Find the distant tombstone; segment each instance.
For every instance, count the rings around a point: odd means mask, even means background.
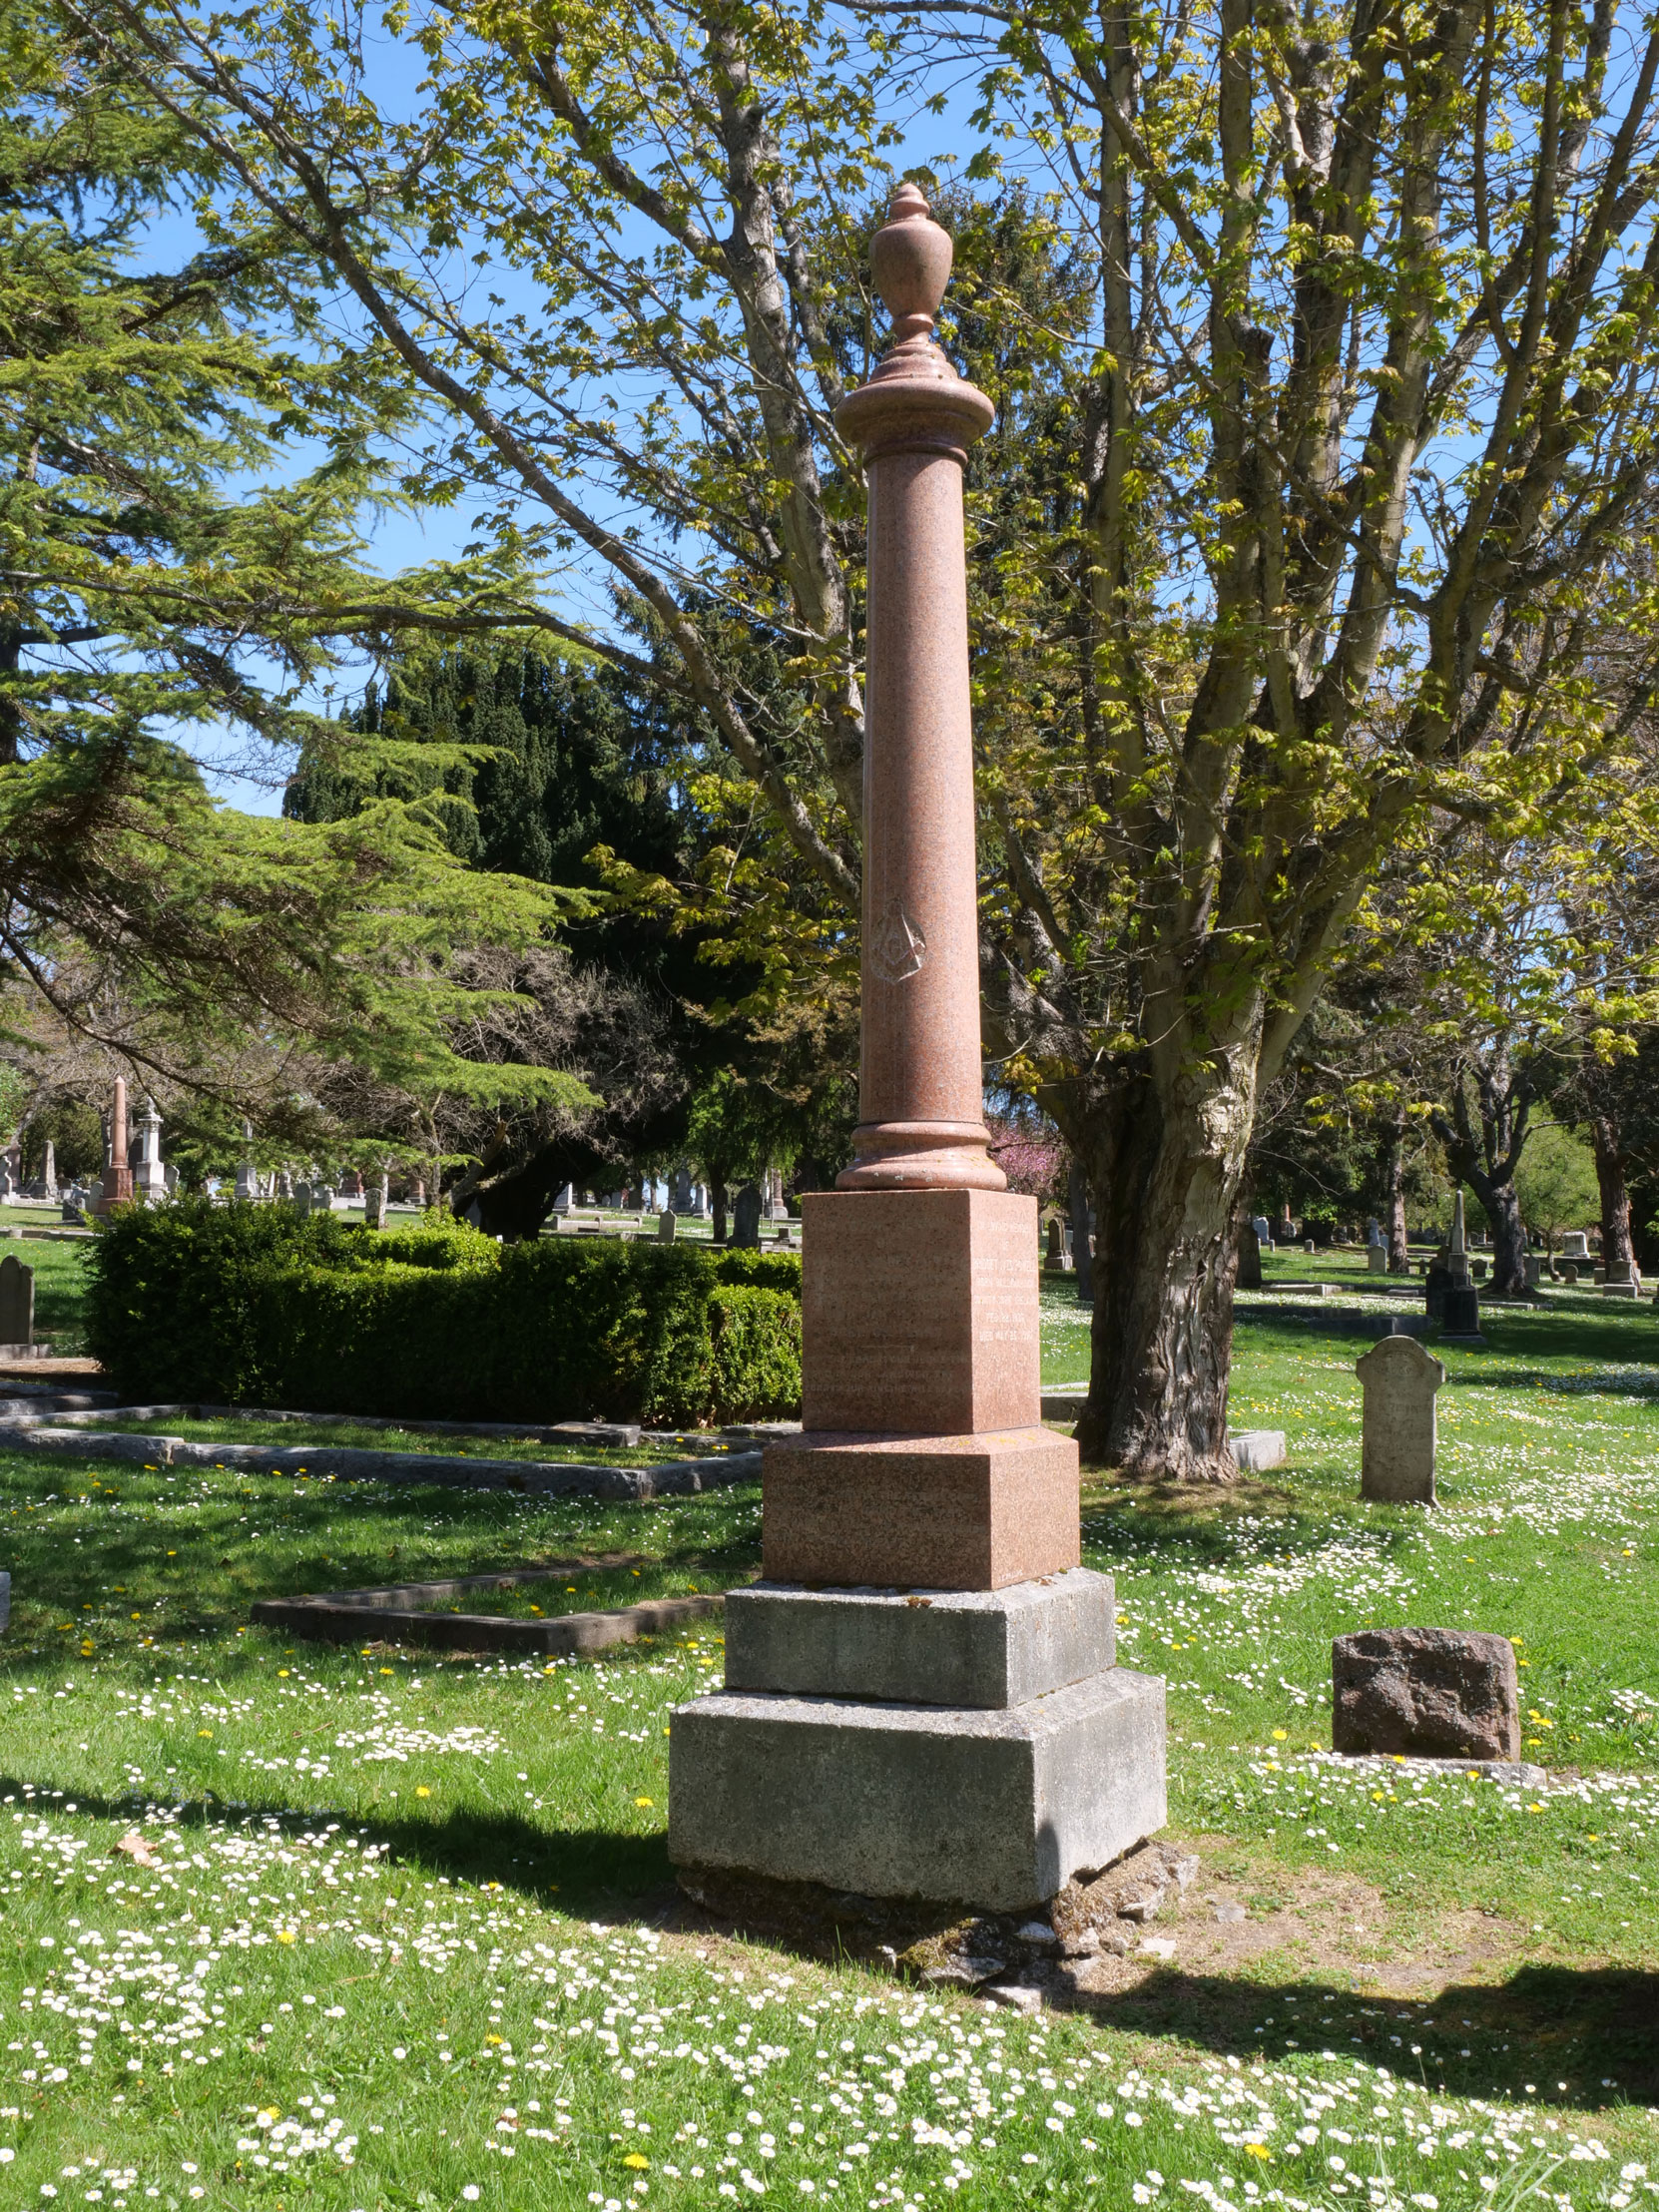
[[[171,1199],[177,1196],[180,1186],[180,1174],[177,1166],[170,1163],[164,1168],[164,1186],[166,1195]]]
[[[1271,1248],[1273,1241],[1273,1228],[1267,1217],[1257,1216],[1251,1225],[1260,1247]]]
[[[311,1201],[313,1209],[326,1212],[331,1211],[335,1205],[337,1194],[333,1187],[323,1184],[312,1188]]]
[[[58,1189],[55,1156],[55,1146],[53,1140],[46,1138],[44,1146],[42,1178],[42,1196],[48,1200],[58,1197]]]
[[[1470,1262],[1470,1271],[1472,1279],[1477,1283],[1485,1280],[1488,1272],[1487,1263],[1482,1259],[1477,1259]]]
[[[1362,1474],[1361,1493],[1363,1498],[1435,1503],[1434,1472],[1436,1437],[1435,1394],[1445,1382],[1446,1370],[1414,1337],[1391,1335],[1382,1339],[1356,1364],[1364,1391]]]
[[[672,1181],[670,1200],[670,1208],[676,1215],[689,1214],[692,1209],[692,1185],[689,1167],[682,1165],[675,1171]]]
[[[1367,1246],[1368,1272],[1375,1275],[1386,1274],[1387,1269],[1387,1252],[1385,1247],[1377,1241]]]
[[[1240,1231],[1236,1288],[1243,1290],[1260,1290],[1263,1285],[1260,1226],[1257,1222],[1243,1224]]]
[[[568,1181],[559,1192],[554,1201],[554,1211],[561,1214],[568,1213],[574,1205],[575,1195],[573,1187]]]
[[[1065,1261],[1061,1222],[1056,1216],[1047,1222],[1044,1266],[1045,1272],[1063,1272]]]
[[[301,1217],[308,1217],[312,1210],[313,1202],[312,1186],[306,1181],[302,1181],[293,1188],[293,1201],[297,1210]]]
[[[1367,1235],[1368,1248],[1384,1247],[1384,1241],[1380,1222],[1373,1216],[1368,1222]]]
[[[707,1187],[699,1184],[693,1186],[690,1212],[693,1218],[700,1220],[708,1219],[711,1211],[709,1191]]]
[[[1541,1261],[1536,1257],[1528,1256],[1525,1262],[1525,1284],[1528,1289],[1538,1288],[1541,1278]]]
[[[33,1268],[25,1266],[10,1254],[0,1264],[0,1345],[32,1346],[34,1339],[34,1308],[35,1274]]]
[[[663,1210],[659,1216],[657,1227],[657,1241],[662,1244],[672,1244],[676,1239],[677,1218],[673,1208]]]
[[[1587,1233],[1582,1231],[1572,1231],[1565,1233],[1562,1243],[1562,1258],[1576,1262],[1586,1262],[1589,1258]]]
[[[245,1201],[252,1200],[257,1194],[257,1176],[255,1168],[251,1162],[243,1161],[238,1166],[236,1174],[235,1198]]]
[[[292,1200],[295,1195],[291,1172],[284,1167],[276,1174],[276,1195],[278,1200]]]
[[[364,1196],[364,1188],[361,1172],[353,1168],[346,1171],[341,1180],[340,1195],[347,1200],[360,1201]]]
[[[1562,1281],[1569,1285],[1576,1285],[1579,1279],[1579,1268],[1569,1260],[1562,1265],[1560,1272]]]
[[[10,1155],[0,1155],[0,1200],[10,1200],[15,1194],[17,1186],[13,1173]]]
[[[732,1242],[737,1247],[758,1249],[760,1244],[760,1228],[764,1198],[759,1186],[752,1182],[744,1185],[737,1194],[734,1204],[734,1226]]]
[[[1311,1238],[1304,1239],[1304,1249],[1306,1254],[1314,1254],[1316,1251],[1316,1244],[1315,1240]]]
[[[1441,1311],[1442,1342],[1462,1341],[1467,1344],[1483,1344],[1479,1329],[1478,1292],[1472,1282],[1450,1285],[1446,1290]]]

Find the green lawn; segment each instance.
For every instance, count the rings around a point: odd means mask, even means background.
[[[48,1341],[61,1355],[80,1356],[84,1351],[82,1259],[88,1246],[83,1242],[9,1238],[0,1238],[0,1259],[10,1255],[35,1272],[35,1332],[37,1341]],[[0,1228],[12,1228],[26,1220],[30,1226],[52,1226],[45,1209],[37,1217],[6,1208]]]
[[[1659,2185],[1659,1323],[1570,1293],[1545,1313],[1493,1317],[1487,1354],[1446,1356],[1439,1512],[1357,1503],[1360,1340],[1280,1317],[1240,1322],[1234,1417],[1290,1432],[1291,1466],[1218,1497],[1089,1487],[1087,1557],[1118,1575],[1123,1659],[1170,1679],[1171,1827],[1205,1862],[1164,1961],[1132,1960],[1098,2013],[1022,2018],[700,1930],[677,1911],[663,1847],[668,1711],[720,1679],[718,1620],[598,1662],[478,1660],[307,1645],[247,1627],[253,1597],[577,1558],[633,1562],[571,1573],[578,1594],[727,1584],[756,1570],[760,1503],[755,1488],[639,1506],[0,1457],[0,1561],[16,1578],[0,1691],[12,1706],[0,1804],[0,2206],[369,2208],[711,2206],[757,2196],[861,2207],[1075,2205],[1505,2208],[1535,2185],[1558,2207],[1654,2205]],[[1342,1770],[1328,1757],[1330,1637],[1403,1619],[1493,1628],[1518,1639],[1531,1750],[1560,1783],[1542,1794]],[[1051,1381],[1084,1373],[1087,1324],[1067,1285],[1047,1286],[1043,1316]],[[1202,1899],[1220,1889],[1246,1903],[1246,1926],[1223,1934]]]

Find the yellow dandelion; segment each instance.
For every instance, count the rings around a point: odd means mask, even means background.
[[[626,2155],[622,2161],[623,2165],[628,2168],[639,2171],[649,2170],[649,2160],[642,2154],[636,2151]]]
[[[419,1798],[428,1798],[431,1794],[429,1788],[425,1786],[417,1786],[414,1794]]]
[[[640,1796],[635,1799],[636,1808],[653,1808],[654,1801],[650,1797]]]

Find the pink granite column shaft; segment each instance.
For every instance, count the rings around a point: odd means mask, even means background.
[[[128,1163],[127,1092],[124,1078],[115,1078],[111,1123],[111,1163],[105,1179],[104,1201],[106,1205],[128,1201],[133,1197],[132,1174]]]
[[[872,246],[872,274],[894,320],[895,343],[875,372],[837,411],[838,428],[864,455],[869,480],[861,991],[860,1122],[853,1139],[854,1163],[837,1178],[842,1190],[1005,1189],[1005,1177],[989,1158],[982,1108],[974,807],[962,488],[968,450],[993,419],[990,401],[957,375],[931,336],[950,267],[951,245],[913,184],[904,184]]]

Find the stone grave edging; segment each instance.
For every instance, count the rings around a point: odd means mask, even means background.
[[[760,1478],[762,1454],[759,1449],[668,1462],[652,1467],[614,1467],[590,1463],[499,1460],[459,1455],[391,1452],[344,1446],[279,1446],[203,1442],[167,1434],[89,1433],[77,1428],[0,1425],[0,1438],[16,1447],[71,1458],[175,1466],[217,1466],[257,1473],[303,1473],[349,1480],[377,1480],[481,1488],[513,1488],[545,1495],[589,1496],[612,1501],[643,1501],[657,1496],[695,1494]]]
[[[550,1655],[582,1656],[669,1630],[683,1622],[723,1610],[724,1592],[644,1601],[623,1608],[572,1613],[534,1620],[427,1610],[403,1601],[423,1599],[428,1607],[471,1590],[512,1588],[562,1577],[575,1570],[568,1564],[254,1602],[249,1615],[254,1624],[316,1640],[353,1643],[363,1638],[409,1642],[451,1650],[505,1650]]]

